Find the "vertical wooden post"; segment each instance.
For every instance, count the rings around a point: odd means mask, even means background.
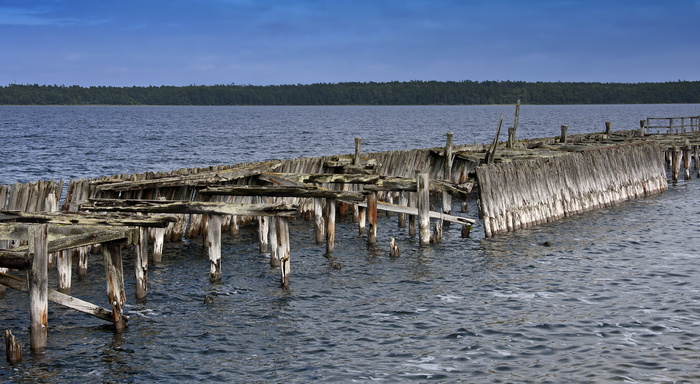
[[[408,215],[408,226],[409,236],[413,236],[412,237],[416,235],[416,220],[417,216],[415,215]],[[409,195],[409,206],[412,207],[417,207],[417,192],[410,192]]]
[[[317,244],[322,244],[325,239],[325,228],[324,230],[325,223],[323,215],[323,200],[320,198],[313,198],[314,208],[314,220],[315,238]]]
[[[393,257],[398,257],[400,256],[400,252],[398,244],[393,236],[392,238],[391,236],[390,243],[390,256]]]
[[[694,144],[693,149],[694,167],[696,171],[696,177],[700,177],[700,146]]]
[[[441,243],[442,241],[442,235],[443,231],[442,226],[443,221],[442,220],[438,220],[434,222],[434,230],[432,235],[431,236],[430,243]]]
[[[368,237],[368,244],[376,244],[377,240],[377,191],[373,191],[367,194],[367,206],[369,226]]]
[[[166,234],[166,228],[156,228],[154,232],[154,239],[153,244],[152,259],[155,265],[162,262],[163,251],[165,232]]]
[[[63,250],[59,252],[56,252],[56,259],[57,272],[58,288],[59,292],[69,294],[71,289],[72,269],[72,260],[73,250],[71,249],[69,250]]]
[[[399,193],[399,205],[404,206],[408,206],[408,202],[407,191],[401,190]],[[399,213],[398,216],[398,227],[401,228],[406,228],[407,214],[403,213]]]
[[[416,178],[417,184],[417,204],[418,210],[419,232],[419,241],[422,246],[430,243],[430,225],[429,208],[430,210],[429,201],[429,173],[419,173]]]
[[[444,180],[451,182],[452,180],[452,167],[453,163],[452,161],[453,133],[449,132],[447,135],[446,143],[444,152],[445,156],[444,161]],[[451,206],[452,202],[451,195],[447,191],[443,190],[442,195],[442,212],[446,214],[451,214]],[[446,226],[450,222],[445,222]]]
[[[606,126],[605,133],[606,135],[610,136],[612,133],[612,122],[605,122],[605,128]]]
[[[269,224],[270,225],[269,230],[270,259],[270,267],[274,268],[280,266],[280,251],[278,241],[277,221],[276,217],[270,217]]]
[[[358,207],[358,222],[359,234],[363,236],[366,232],[366,224],[367,208],[365,207]]]
[[[355,152],[353,160],[353,165],[357,166],[361,165],[361,155],[360,157],[361,149],[362,139],[358,137],[356,138],[355,139]]]
[[[209,219],[208,232],[209,249],[210,273],[209,275],[210,281],[215,282],[221,280],[221,222],[222,220],[220,215],[210,215]]]
[[[679,179],[680,168],[681,158],[680,160],[681,155],[681,151],[679,150],[674,146],[672,149],[671,155],[672,157],[671,161],[672,169],[672,181],[676,183]]]
[[[326,200],[326,252],[330,254],[334,252],[335,233],[336,221],[336,208],[335,199],[330,198]]]
[[[123,267],[121,252],[121,244],[117,242],[111,242],[103,245],[102,249],[107,287],[107,294],[112,310],[112,319],[115,328],[118,332],[122,330],[126,327],[126,323],[123,317],[123,308],[126,301],[126,296],[124,288]]]
[[[29,235],[29,251],[33,256],[32,268],[28,272],[29,303],[30,305],[30,347],[33,352],[41,352],[45,350],[48,330],[48,233],[48,224],[30,226]]]
[[[568,125],[563,124],[562,126],[561,124],[561,131],[560,142],[561,144],[565,144],[567,141]]]
[[[640,120],[639,136],[642,137],[646,136],[645,135],[645,120]]]
[[[239,216],[237,215],[232,215],[230,219],[230,223],[229,232],[231,235],[235,235],[239,234]]]
[[[139,227],[139,239],[135,248],[134,257],[135,287],[135,295],[136,299],[141,299],[147,296],[148,248],[148,230],[144,227]]]
[[[16,339],[12,333],[9,329],[5,331],[5,337],[6,353],[7,361],[13,364],[21,362],[22,358],[22,350],[21,345]]]
[[[89,246],[78,247],[78,269],[77,267],[78,277],[81,279],[87,276],[89,256]]]
[[[281,279],[281,286],[284,288],[288,288],[290,284],[291,263],[290,252],[288,219],[285,217],[276,217],[277,235],[278,248],[279,248]]]
[[[684,180],[690,180],[691,176],[690,175],[690,143],[688,139],[686,139],[684,147],[682,148],[683,154],[684,177]]]
[[[264,216],[258,216],[258,230],[259,246],[259,250],[261,253],[265,253],[269,251],[269,246],[268,242],[269,238],[269,221],[268,223],[269,218]]]
[[[513,148],[516,137],[516,134],[519,123],[520,103],[520,99],[518,99],[516,103],[516,107],[513,126],[508,129],[508,135],[507,148]]]

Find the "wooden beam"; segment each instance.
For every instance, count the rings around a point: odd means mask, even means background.
[[[138,200],[126,199],[91,199],[91,204],[85,205],[81,205],[81,209],[92,211],[123,212],[158,213],[184,214],[223,215],[264,216],[295,216],[297,213],[297,207],[290,204],[242,204],[219,202],[175,201]]]
[[[51,225],[48,230],[48,252],[52,253],[85,246],[119,240],[126,240],[130,243],[132,239],[138,238],[138,229],[126,228],[117,229],[108,227],[74,226],[55,226]],[[14,240],[26,240],[28,231],[31,224],[5,224],[0,226],[0,230],[4,227],[11,229],[14,234],[21,234]],[[14,252],[28,252],[28,246],[23,246],[11,249]]]
[[[298,187],[300,186],[265,186],[247,185],[245,186],[236,186],[214,187],[201,190],[199,193],[203,195],[221,195],[244,196],[292,197],[307,198],[335,198],[339,199],[360,201],[364,200],[364,196],[361,192],[341,191],[336,191],[324,189],[312,186]]]
[[[205,187],[229,182],[248,177],[255,176],[273,170],[282,164],[274,161],[274,163],[264,163],[260,165],[252,167],[236,168],[228,170],[213,171],[197,173],[192,175],[172,176],[154,179],[134,181],[124,181],[112,182],[98,181],[91,184],[96,185],[96,191],[129,191],[147,189],[170,187],[190,186],[195,187]]]
[[[6,268],[22,270],[26,270],[31,268],[32,262],[31,258],[29,256],[28,252],[4,250],[0,250],[0,268]]]
[[[90,225],[113,226],[134,226],[157,227],[166,227],[168,223],[177,220],[173,217],[167,216],[150,217],[121,214],[115,214],[75,212],[29,212],[0,210],[0,222],[10,220],[20,223],[40,223],[70,225]]]
[[[417,216],[418,214],[418,209],[414,207],[408,207],[400,205],[392,204],[381,202],[377,202],[377,210],[384,211],[388,211],[396,213],[402,213],[410,215]],[[450,215],[442,214],[438,212],[433,211],[429,211],[429,217],[432,219],[440,219],[461,224],[474,224],[475,220],[468,218]],[[366,208],[368,204],[364,203],[357,203],[361,207]]]
[[[112,315],[111,311],[72,296],[67,295],[51,289],[48,289],[48,300],[52,302],[87,314],[110,322],[112,321]],[[28,285],[27,281],[8,274],[0,273],[0,284],[24,293],[28,293]]]

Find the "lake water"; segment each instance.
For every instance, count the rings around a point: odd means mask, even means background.
[[[369,247],[350,220],[339,220],[333,261],[324,258],[325,245],[315,245],[312,224],[297,219],[291,222],[292,289],[279,289],[279,272],[269,267],[266,255],[258,253],[254,230],[245,227],[238,236],[223,239],[222,283],[209,283],[207,253],[196,240],[166,244],[163,264],[149,268],[149,297],[143,301],[134,300],[131,252],[124,254],[129,329],[118,335],[105,322],[50,304],[48,349],[41,356],[29,353],[27,295],[9,290],[0,301],[0,327],[12,330],[25,347],[24,361],[16,366],[0,362],[0,381],[9,383],[180,382],[299,383],[313,382],[560,383],[700,383],[700,192],[700,184],[696,180],[671,185],[666,193],[487,240],[481,227],[475,228],[470,239],[462,239],[456,225],[446,229],[443,243],[423,247],[396,224],[396,217],[380,217],[377,247]],[[0,155],[0,185],[42,179],[74,178],[297,157],[351,153],[355,136],[363,138],[363,152],[442,146],[447,131],[455,132],[455,144],[491,141],[501,113],[511,123],[514,106],[382,107],[17,107],[0,107],[4,147]],[[641,118],[700,115],[700,105],[628,105],[620,106],[522,106],[518,137],[558,136],[560,124],[568,124],[570,133],[603,131],[605,121],[613,121],[613,129],[636,129]],[[74,275],[72,295],[107,306],[101,256],[91,256],[89,277],[81,281]],[[389,258],[389,237],[397,237],[402,257]],[[475,202],[470,202],[470,217],[476,216]],[[50,285],[55,287],[55,271],[50,272]],[[205,304],[205,294],[215,299]]]

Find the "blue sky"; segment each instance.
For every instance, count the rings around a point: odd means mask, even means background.
[[[248,84],[256,85],[419,80],[475,80],[622,82],[657,82],[700,79],[700,0],[166,0],[0,0],[0,84],[108,85],[113,86]]]

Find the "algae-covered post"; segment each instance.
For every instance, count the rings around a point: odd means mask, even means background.
[[[48,327],[48,224],[39,224],[31,227],[29,231],[29,252],[33,256],[32,267],[28,274],[30,310],[30,347],[33,352],[42,352],[46,347]]]

